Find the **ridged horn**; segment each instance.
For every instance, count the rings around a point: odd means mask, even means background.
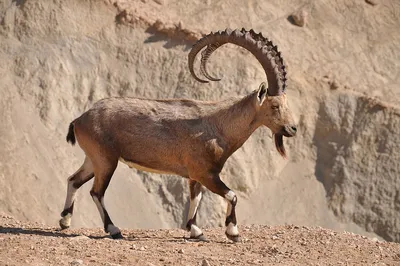
[[[212,81],[219,81],[222,79],[212,77],[208,72],[206,66],[209,58],[213,52],[221,46],[218,42],[217,43],[211,44],[207,46],[207,48],[202,51],[201,55],[202,55],[201,59],[200,72],[208,79]]]
[[[212,32],[199,40],[194,44],[188,56],[189,71],[195,79],[200,82],[206,83],[209,81],[198,78],[194,71],[194,61],[198,53],[205,47],[208,47],[202,52],[202,56],[200,69],[202,74],[208,79],[212,81],[218,81],[219,79],[213,77],[208,74],[206,66],[207,61],[215,50],[227,43],[231,43],[240,46],[244,48],[253,54],[262,66],[266,75],[268,83],[268,95],[273,96],[282,94],[286,88],[286,68],[281,54],[278,50],[277,46],[274,46],[272,42],[266,38],[260,33],[255,33],[252,29],[248,31],[243,28],[242,30],[237,29],[233,31],[228,29],[214,33]]]

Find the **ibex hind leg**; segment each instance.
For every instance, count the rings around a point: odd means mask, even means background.
[[[75,202],[76,194],[79,188],[88,181],[94,177],[93,167],[92,163],[88,157],[86,157],[81,167],[72,175],[68,179],[67,190],[67,194],[65,202],[63,211],[61,213],[61,217],[63,217],[59,220],[59,224],[62,230],[70,227],[71,223],[71,219],[73,214],[74,202]]]
[[[94,169],[95,175],[94,183],[90,193],[93,199],[93,200],[97,207],[103,222],[105,232],[109,233],[113,239],[119,239],[123,238],[119,228],[114,225],[106,209],[104,201],[104,195],[107,188],[118,163],[118,159],[114,161],[103,161],[95,165]]]

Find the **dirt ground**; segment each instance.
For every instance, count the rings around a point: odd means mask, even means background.
[[[0,215],[0,265],[157,265],[307,265],[400,265],[400,244],[385,242],[346,232],[337,232],[321,228],[290,225],[280,226],[265,226],[253,225],[240,227],[242,238],[242,242],[234,244],[225,238],[223,228],[211,228],[203,230],[210,242],[192,242],[185,239],[187,233],[180,229],[141,230],[135,229],[123,229],[125,240],[112,240],[100,228],[92,229],[70,229],[61,231],[57,228],[31,223],[22,223],[9,216]]]

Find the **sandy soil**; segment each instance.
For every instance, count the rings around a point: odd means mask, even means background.
[[[274,265],[278,264],[291,265],[388,265],[400,265],[400,244],[385,242],[350,233],[341,233],[317,227],[301,227],[292,225],[280,226],[261,226],[253,225],[240,227],[242,238],[242,242],[234,244],[225,238],[223,228],[210,228],[204,230],[210,242],[193,242],[186,240],[187,233],[179,229],[169,229],[151,230],[135,229],[123,230],[125,240],[112,240],[100,229],[70,229],[61,231],[57,228],[49,227],[34,223],[22,223],[9,216],[0,215],[0,265]]]

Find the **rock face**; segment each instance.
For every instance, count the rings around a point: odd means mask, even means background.
[[[80,149],[64,142],[68,124],[99,99],[111,96],[127,96],[157,98],[186,98],[214,100],[247,93],[255,89],[265,78],[257,61],[248,53],[229,45],[218,50],[210,61],[210,73],[223,78],[220,82],[204,85],[196,82],[187,71],[187,54],[191,44],[204,33],[221,29],[243,27],[256,29],[272,39],[282,51],[289,70],[288,98],[299,125],[298,138],[285,140],[290,160],[283,160],[274,149],[270,131],[265,128],[258,129],[247,143],[229,159],[222,175],[227,184],[238,193],[238,218],[240,223],[282,224],[287,223],[315,225],[367,234],[376,234],[388,240],[400,241],[399,204],[400,144],[399,77],[396,72],[399,68],[400,18],[389,14],[400,7],[396,0],[389,1],[393,8],[383,5],[372,8],[363,1],[319,1],[308,7],[310,14],[306,28],[293,27],[285,18],[296,10],[289,0],[263,1],[244,6],[242,1],[231,1],[222,8],[216,2],[170,1],[10,1],[1,1],[0,46],[0,92],[0,188],[0,210],[20,218],[56,225],[66,193],[66,180],[82,163],[83,155]],[[187,181],[179,177],[138,172],[121,165],[116,172],[104,198],[111,217],[118,226],[136,228],[166,228],[184,226],[188,195]],[[99,214],[89,195],[90,182],[79,191],[72,226],[102,226]],[[225,203],[221,198],[207,192],[200,207],[199,224],[203,226],[223,226]],[[333,82],[338,85],[330,89]]]
[[[316,177],[323,183],[326,190],[329,204],[335,215],[354,222],[364,227],[369,231],[373,231],[387,240],[400,241],[398,213],[400,209],[400,201],[399,194],[400,184],[398,180],[400,165],[399,147],[400,115],[399,110],[391,108],[370,98],[364,97],[358,97],[351,94],[341,92],[333,95],[322,102],[318,112],[320,118],[317,122],[317,129],[314,136],[314,143],[317,148]]]

